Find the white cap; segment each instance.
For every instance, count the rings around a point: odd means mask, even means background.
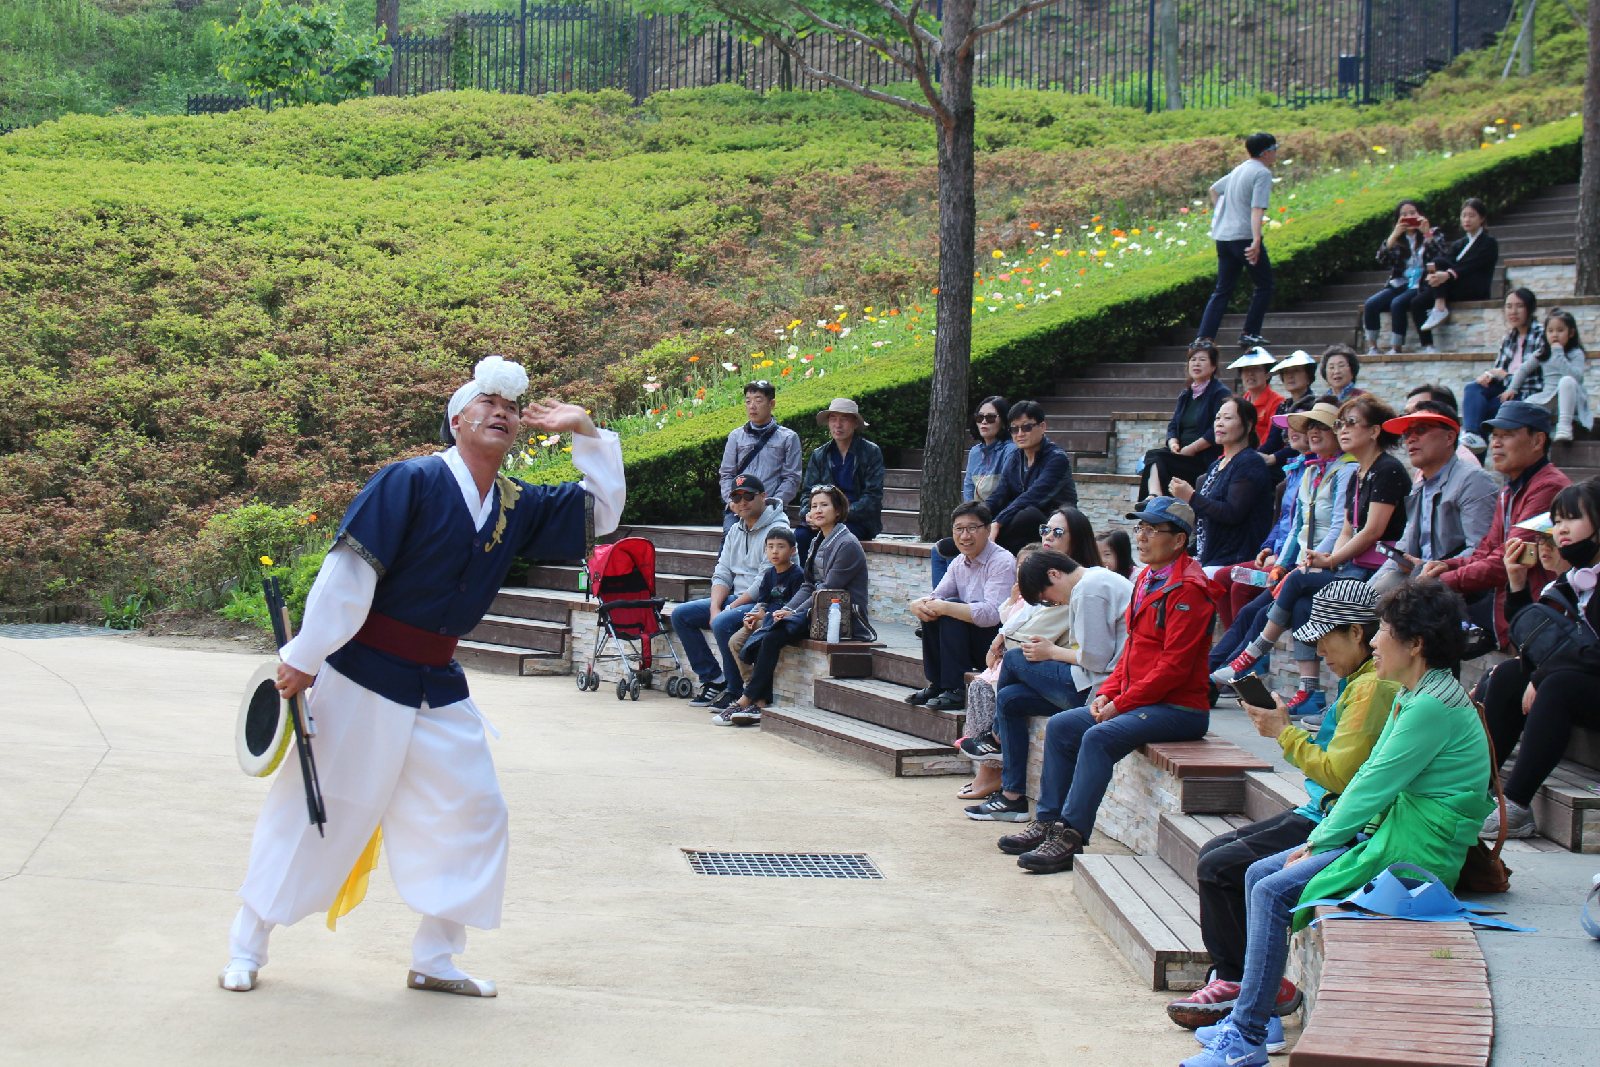
[[[1288,357],[1277,363],[1272,369],[1271,373],[1278,373],[1284,370],[1296,367],[1317,367],[1317,362],[1303,350],[1297,350]]]
[[[1232,370],[1262,366],[1271,366],[1278,361],[1263,347],[1257,346],[1228,365],[1227,369]]]

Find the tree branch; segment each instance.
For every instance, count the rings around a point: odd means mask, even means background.
[[[920,39],[914,34],[911,41],[915,63],[915,74],[918,83],[936,114],[938,121],[947,127],[951,124],[952,116],[933,86],[928,70],[925,53]],[[914,21],[923,0],[914,0],[907,19]],[[1600,0],[1591,0],[1591,2],[1600,2]]]
[[[988,23],[975,27],[967,41],[963,43],[963,48],[968,47],[981,36],[997,32],[1025,16],[1046,7],[1054,6],[1060,0],[1027,0],[1005,16]]]
[[[913,38],[920,38],[926,46],[938,47],[939,38],[930,31],[915,22],[917,11],[921,4],[921,0],[914,3],[909,13],[903,11],[891,0],[873,0],[876,4],[911,34]]]
[[[879,52],[902,69],[915,74],[915,69],[910,61],[899,54],[883,36],[873,38],[844,25],[832,22],[815,13],[797,0],[788,0],[789,5],[830,33],[855,41]]]
[[[939,114],[932,106],[874,89],[846,78],[813,67],[800,51],[766,29],[741,14],[724,10],[723,14],[731,20],[791,58],[806,75],[877,101],[887,103],[926,118],[938,118]]]

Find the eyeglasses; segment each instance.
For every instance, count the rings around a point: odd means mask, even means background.
[[[1031,423],[1015,423],[1011,425],[1010,429],[1011,435],[1028,434],[1040,427],[1040,423],[1035,422]]]
[[[976,422],[982,423],[999,422],[1000,416],[996,413],[984,413],[980,412],[974,416]]]
[[[984,531],[987,527],[980,525],[964,525],[962,526],[954,526],[952,532],[955,537],[968,537],[975,536]]]
[[[1067,529],[1046,525],[1041,525],[1038,529],[1039,536],[1042,540],[1047,538],[1058,539],[1067,535]]]
[[[834,491],[837,487],[831,484],[821,483],[810,487],[807,494],[813,494],[821,492],[827,492]]]
[[[1354,429],[1359,428],[1363,428],[1366,424],[1352,417],[1345,417],[1335,421],[1334,426],[1335,429],[1349,428]]]
[[[1145,536],[1157,533],[1170,534],[1176,534],[1178,531],[1170,527],[1162,526],[1155,526],[1145,522],[1138,522],[1135,527],[1135,532],[1136,536]]]
[[[747,491],[736,491],[731,493],[729,499],[735,502],[740,502],[754,500],[756,496],[755,493]]]
[[[1402,437],[1420,436],[1431,431],[1452,430],[1443,423],[1435,422],[1413,424],[1403,432]]]

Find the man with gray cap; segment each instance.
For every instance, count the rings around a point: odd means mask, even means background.
[[[799,486],[806,492],[817,485],[834,485],[844,493],[849,503],[849,518],[845,524],[859,541],[873,540],[882,530],[881,512],[884,492],[885,468],[883,454],[877,445],[861,436],[859,431],[871,425],[861,417],[857,403],[849,398],[835,398],[826,409],[816,415],[817,424],[828,428],[830,441],[812,451]],[[800,558],[807,558],[812,532],[805,522],[803,509],[795,531]]]
[[[1547,512],[1555,496],[1572,481],[1548,460],[1551,434],[1550,412],[1543,406],[1516,400],[1502,403],[1495,417],[1483,423],[1491,430],[1490,451],[1494,469],[1507,480],[1496,499],[1494,515],[1488,533],[1469,556],[1428,562],[1421,570],[1421,577],[1434,577],[1464,595],[1481,590],[1495,590],[1494,624],[1501,648],[1509,644],[1509,626],[1504,610],[1507,582],[1503,556],[1505,542],[1512,536],[1531,541],[1536,535],[1520,524]],[[1552,576],[1535,562],[1528,573],[1528,582],[1535,598]]]

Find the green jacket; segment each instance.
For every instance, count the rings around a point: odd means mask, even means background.
[[[1302,901],[1345,897],[1394,862],[1411,862],[1431,872],[1453,889],[1467,851],[1494,803],[1488,795],[1490,772],[1487,736],[1467,693],[1446,670],[1430,670],[1414,690],[1403,692],[1370,756],[1325,819],[1312,833],[1307,843],[1314,854],[1351,844],[1350,849],[1316,875],[1302,893]],[[1297,913],[1296,928],[1310,920],[1310,910]],[[1364,830],[1372,834],[1366,841],[1352,844],[1356,835]]]

